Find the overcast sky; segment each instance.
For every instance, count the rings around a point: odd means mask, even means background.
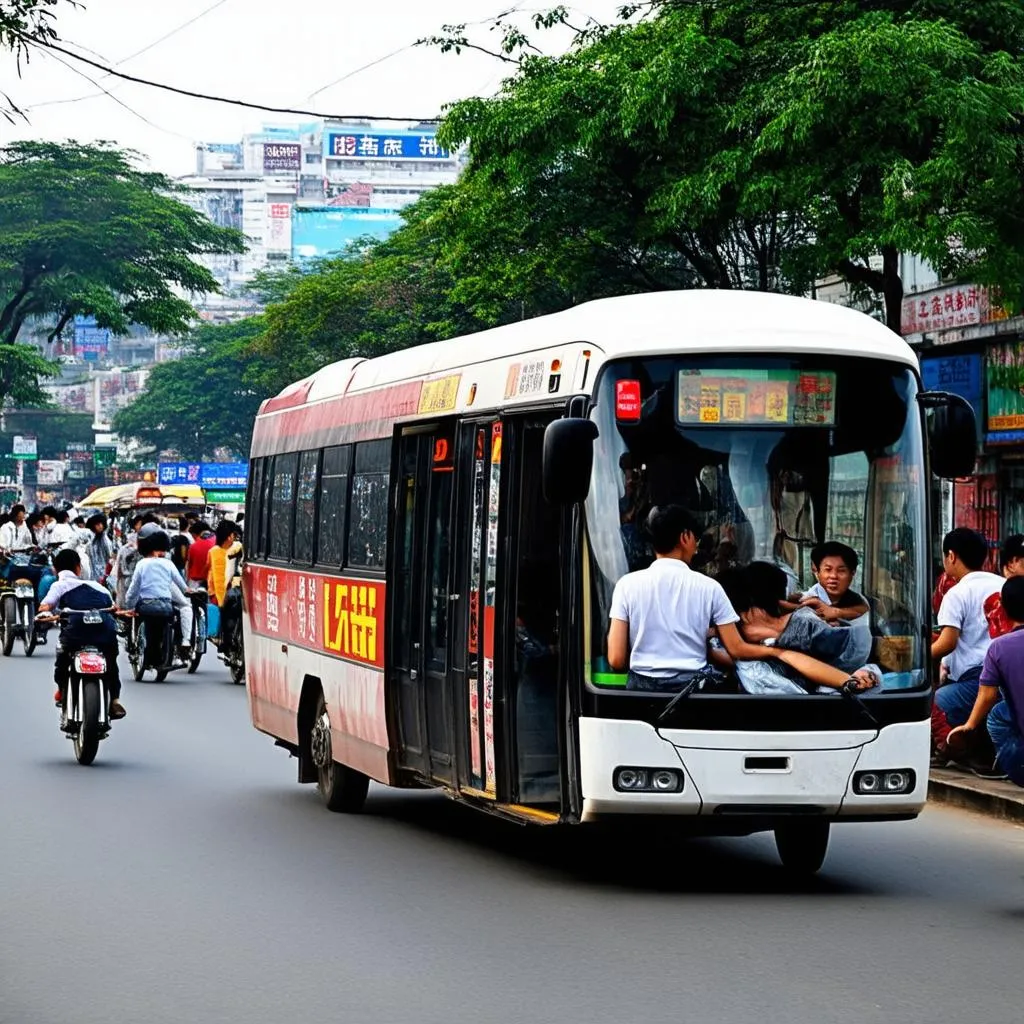
[[[381,115],[415,118],[436,115],[444,103],[466,96],[493,94],[510,67],[480,53],[442,54],[436,49],[411,46],[419,38],[439,32],[443,24],[486,21],[517,2],[496,0],[291,0],[84,0],[81,10],[61,6],[57,26],[66,46],[127,73],[205,93],[332,114]],[[175,175],[193,170],[195,142],[233,142],[264,123],[300,120],[187,98],[103,76],[103,72],[63,59],[113,94],[115,100],[49,54],[36,51],[18,79],[12,55],[0,53],[0,86],[27,114],[30,123],[0,124],[0,138],[5,142],[18,138],[111,140],[146,154],[154,167]],[[604,21],[612,20],[621,0],[577,0],[576,9]],[[399,50],[403,52],[331,85],[360,67]],[[543,0],[518,3],[524,13],[550,6]],[[565,36],[545,36],[549,48],[557,49],[568,42]],[[477,28],[479,40],[493,44],[497,37]],[[157,42],[196,17],[192,24]]]

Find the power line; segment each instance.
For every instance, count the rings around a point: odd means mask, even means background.
[[[101,91],[98,95],[105,95],[141,121],[156,130],[189,141],[193,141],[185,136],[156,124],[137,111],[111,92],[106,89],[96,80],[57,55],[50,55],[56,60],[72,72],[84,78]]]
[[[34,39],[20,33],[12,33],[28,45],[57,52],[122,80],[192,98],[272,113],[294,115],[329,120],[363,120],[397,122],[410,121],[414,122],[433,121],[436,117],[421,117],[366,114],[333,114],[303,109],[276,107],[233,98],[201,93],[131,75],[85,57],[55,43]]]
[[[218,0],[213,4],[140,49],[114,62],[113,66],[118,67],[149,51],[208,15],[230,0]],[[101,91],[85,95],[63,99],[43,102],[28,106],[26,110],[33,110],[55,105],[65,105],[81,102],[111,94],[94,82]],[[79,48],[91,53],[103,60],[107,59],[103,55],[98,54],[86,47],[77,44]]]
[[[148,44],[139,50],[123,58],[117,62],[116,67],[125,64],[161,44],[165,41],[189,27],[229,1],[230,0],[219,0],[195,15],[190,19],[172,29],[156,40]]]

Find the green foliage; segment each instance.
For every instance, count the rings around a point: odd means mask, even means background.
[[[902,291],[897,254],[918,254],[945,275],[996,285],[1018,307],[1024,300],[1024,206],[1020,184],[1024,4],[1002,0],[968,4],[950,0],[654,0],[623,6],[635,23],[580,28],[571,51],[558,58],[540,56],[526,35],[505,32],[502,52],[517,68],[495,98],[463,100],[450,110],[441,134],[449,145],[470,144],[471,162],[453,207],[443,254],[455,269],[456,293],[475,310],[486,310],[490,301],[554,291],[564,302],[641,288],[712,286],[804,291],[815,278],[832,273],[884,297],[889,324],[898,330]],[[440,43],[456,50],[464,42],[457,33]],[[544,24],[568,22],[557,8]]]
[[[294,279],[291,290],[268,306],[265,317],[266,330],[256,345],[262,360],[251,369],[249,380],[268,395],[340,358],[371,357],[482,328],[512,314],[508,304],[485,317],[474,315],[457,297],[456,281],[441,252],[449,214],[458,189],[436,189],[404,212],[405,224],[385,241],[365,241],[340,257],[323,261]]]
[[[218,227],[178,198],[185,191],[166,176],[136,169],[132,155],[107,144],[20,142],[0,149],[0,404],[17,393],[31,393],[44,367],[24,356],[9,354],[30,318],[50,322],[52,342],[78,314],[94,316],[100,326],[125,334],[133,323],[164,333],[184,334],[196,315],[184,296],[216,291],[214,277],[193,258],[199,254],[243,251],[243,238],[238,232]]]
[[[251,345],[264,328],[263,317],[251,317],[233,324],[200,327],[189,340],[187,353],[178,361],[158,365],[151,371],[144,391],[136,401],[115,415],[113,427],[122,437],[131,437],[158,452],[175,452],[185,460],[212,459],[216,449],[227,449],[236,457],[244,458],[248,455],[254,418],[265,394],[252,386],[247,378],[259,362]]]

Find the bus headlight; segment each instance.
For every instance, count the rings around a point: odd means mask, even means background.
[[[613,771],[613,787],[620,792],[642,792],[675,793],[682,791],[684,783],[682,772],[672,768],[619,767]]]
[[[853,779],[853,789],[856,794],[863,795],[898,795],[910,792],[916,787],[916,773],[911,769],[897,769],[893,770],[864,771],[855,773]]]

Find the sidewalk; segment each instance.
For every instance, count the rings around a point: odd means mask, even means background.
[[[1024,824],[1024,789],[1009,782],[980,779],[969,772],[952,769],[931,769],[929,781],[929,800],[962,808],[993,817]]]

